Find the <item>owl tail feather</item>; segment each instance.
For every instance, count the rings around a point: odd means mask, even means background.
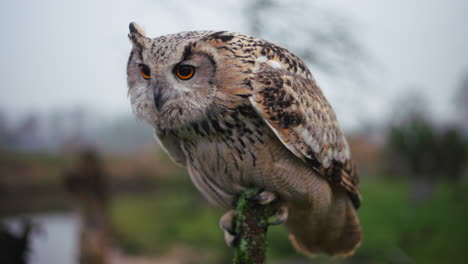
[[[315,216],[311,214],[308,215],[300,214],[304,217],[300,223],[288,222],[286,225],[290,233],[289,237],[294,247],[300,252],[309,256],[313,256],[324,253],[331,256],[336,256],[347,257],[353,255],[355,250],[359,247],[362,237],[361,227],[355,210],[349,198],[339,201],[335,201],[327,217],[324,221],[317,221]]]

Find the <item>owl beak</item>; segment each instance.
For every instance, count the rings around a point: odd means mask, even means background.
[[[154,100],[157,111],[160,111],[162,106],[164,103],[163,97],[161,91],[161,85],[157,82],[154,87]]]

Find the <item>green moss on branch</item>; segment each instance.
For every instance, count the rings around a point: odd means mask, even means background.
[[[238,197],[236,204],[236,214],[234,224],[236,234],[239,234],[239,239],[234,258],[234,264],[261,264],[265,262],[267,246],[266,238],[268,226],[268,219],[274,213],[277,208],[275,203],[264,205],[259,204],[257,201],[250,200],[248,199],[258,194],[261,190],[252,188],[245,191]]]

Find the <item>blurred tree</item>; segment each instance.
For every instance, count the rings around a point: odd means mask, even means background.
[[[455,95],[454,104],[456,107],[455,111],[457,115],[455,119],[459,122],[454,126],[446,128],[441,134],[439,140],[439,149],[441,165],[442,170],[440,172],[442,178],[454,181],[456,188],[460,187],[462,179],[467,168],[468,160],[468,71],[463,75],[459,84],[458,90]],[[459,191],[455,191],[456,194]]]
[[[468,131],[468,72],[466,72],[462,78],[459,86],[458,91],[455,95],[455,104],[457,108],[457,113],[461,114],[458,118],[460,119],[465,129],[465,131]]]
[[[249,33],[255,36],[274,41],[286,47],[292,51],[307,63],[327,72],[356,77],[361,77],[360,67],[356,67],[367,57],[358,40],[351,31],[350,23],[335,13],[331,13],[315,5],[313,1],[296,0],[292,1],[264,0],[254,0],[252,1],[246,1],[245,12]]]
[[[402,106],[397,109],[390,127],[387,141],[386,156],[387,168],[397,175],[409,175],[411,186],[410,195],[413,200],[425,200],[432,197],[438,172],[439,159],[436,134],[429,117],[428,111],[426,107],[428,105],[424,97],[418,94],[408,94],[397,105]]]
[[[37,150],[42,146],[42,141],[39,135],[40,129],[40,125],[39,118],[37,113],[29,113],[21,122],[14,132],[15,136],[15,146],[18,150],[25,151],[32,151]]]
[[[397,110],[396,119],[390,127],[387,141],[386,154],[387,167],[395,173],[409,175],[411,184],[411,197],[415,200],[423,200],[431,197],[434,189],[435,183],[439,180],[448,180],[459,184],[462,178],[464,170],[466,166],[468,155],[467,147],[461,130],[456,127],[441,127],[438,131],[430,118],[426,106],[428,105],[421,95],[414,94],[407,97],[399,104],[403,106]]]
[[[152,130],[147,128],[146,124],[136,119],[130,114],[120,116],[107,123],[102,125],[91,134],[101,149],[113,151],[130,151],[143,148],[153,148],[158,147],[153,139]]]
[[[460,186],[463,174],[467,164],[468,158],[468,150],[466,140],[464,140],[463,136],[459,129],[453,128],[449,128],[442,132],[440,136],[438,141],[439,149],[438,153],[439,155],[439,172],[441,177],[454,182],[456,186]]]
[[[394,164],[392,163],[391,167],[400,169],[405,168],[407,173],[419,176],[431,177],[435,177],[435,165],[433,162],[435,158],[436,142],[436,137],[431,124],[422,116],[416,113],[409,113],[406,119],[401,122],[397,125],[393,125],[390,129],[388,144],[389,144],[388,149],[392,156],[391,160],[395,160]]]
[[[0,150],[6,150],[11,148],[12,147],[14,138],[7,118],[5,113],[4,112],[0,110]]]

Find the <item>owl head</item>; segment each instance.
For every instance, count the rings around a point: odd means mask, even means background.
[[[129,95],[134,113],[155,127],[166,128],[179,126],[204,117],[208,108],[214,112],[216,108],[208,107],[214,104],[215,98],[219,99],[218,91],[222,87],[230,87],[235,86],[236,78],[231,78],[237,70],[230,67],[226,57],[219,53],[215,47],[218,42],[213,40],[212,35],[220,33],[211,31],[196,31],[167,35],[156,38],[148,38],[140,27],[134,23],[131,23],[129,37],[132,47],[127,67],[127,79],[129,90]]]

